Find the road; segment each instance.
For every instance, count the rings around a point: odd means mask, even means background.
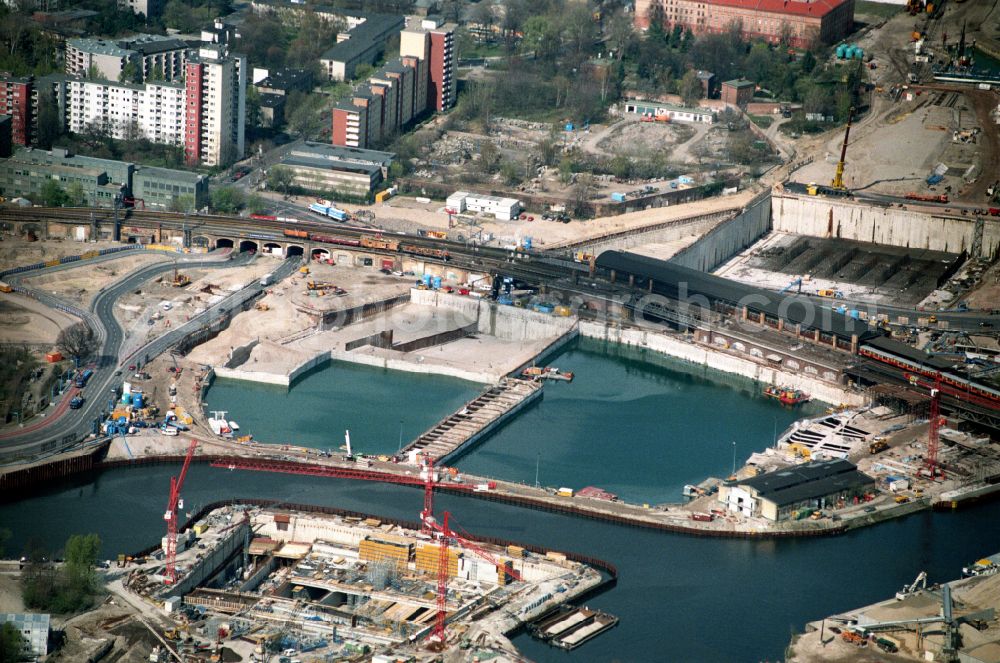
[[[92,303],[89,311],[74,311],[96,330],[101,344],[100,354],[94,368],[94,374],[84,392],[87,397],[82,409],[66,411],[65,405],[77,390],[71,390],[40,425],[33,424],[30,429],[13,431],[0,436],[0,454],[7,456],[39,455],[64,449],[93,432],[94,423],[105,408],[108,396],[120,380],[121,369],[137,356],[145,363],[167,350],[193,330],[210,324],[228,314],[231,309],[263,290],[256,281],[208,308],[183,325],[177,327],[148,343],[128,357],[118,356],[126,334],[114,316],[114,306],[119,298],[149,280],[174,268],[173,261],[145,266],[109,288],[102,289]],[[231,260],[228,254],[225,259],[182,258],[179,262],[196,264],[201,268],[224,268],[247,264],[255,257],[247,253]],[[287,260],[275,270],[275,278],[280,280],[292,273],[297,265],[297,260]],[[67,306],[52,296],[33,291],[31,296],[48,305],[66,310]]]

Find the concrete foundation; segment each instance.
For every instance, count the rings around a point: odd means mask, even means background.
[[[935,209],[928,207],[917,210],[830,197],[801,195],[777,190],[772,195],[772,214],[773,230],[826,238],[839,238],[918,249],[927,249],[952,253],[969,252],[971,258],[988,258],[1000,251],[1000,219],[963,214],[945,208]],[[971,255],[977,232],[981,232],[981,248],[977,255]]]
[[[758,197],[738,215],[715,226],[699,239],[670,258],[670,262],[694,269],[709,272],[753,244],[769,230],[771,225],[771,194],[767,193]]]

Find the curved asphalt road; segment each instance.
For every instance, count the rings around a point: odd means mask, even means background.
[[[19,430],[0,437],[0,454],[7,456],[35,457],[64,450],[85,438],[93,431],[94,422],[104,411],[113,385],[122,378],[114,373],[131,359],[118,356],[125,334],[114,316],[114,306],[119,298],[154,277],[174,269],[174,261],[145,266],[111,287],[102,290],[92,302],[90,311],[80,311],[43,292],[30,292],[37,300],[49,306],[68,310],[85,319],[97,333],[101,344],[100,356],[93,367],[94,373],[83,393],[86,399],[82,408],[66,412],[61,404],[47,416],[44,426],[25,431]],[[137,350],[132,356],[141,357],[144,364],[168,349],[193,330],[210,324],[224,315],[233,307],[257,295],[263,288],[256,281],[211,306],[186,323],[171,330]],[[204,268],[220,268],[248,264],[253,258],[253,254],[244,254],[232,259],[207,261],[202,259],[182,259],[178,261]],[[297,260],[286,260],[274,270],[275,279],[282,279],[292,273],[297,265]],[[62,395],[65,402],[72,397],[72,392]]]

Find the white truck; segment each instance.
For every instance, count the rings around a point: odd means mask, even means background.
[[[259,283],[261,287],[266,287],[270,285],[274,282],[274,277],[273,272],[265,275],[261,278]]]

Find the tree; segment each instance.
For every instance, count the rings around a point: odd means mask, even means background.
[[[169,207],[169,211],[183,213],[190,213],[194,211],[196,202],[194,196],[189,194],[172,197]]]
[[[685,105],[691,107],[696,107],[700,98],[702,97],[703,89],[701,82],[696,73],[693,69],[687,71],[681,79],[679,92]]]
[[[267,186],[272,190],[280,191],[287,196],[294,180],[294,172],[287,168],[282,166],[275,166],[269,169],[267,177]]]
[[[72,182],[66,190],[67,201],[66,205],[74,207],[86,207],[88,203],[87,197],[81,182]]]
[[[57,337],[56,345],[64,354],[74,358],[78,367],[82,360],[87,358],[98,348],[98,340],[92,328],[86,322],[78,322],[60,331]]]
[[[479,150],[480,160],[479,160],[481,172],[485,174],[494,174],[500,166],[500,162],[502,157],[498,148],[491,140],[485,140],[480,143]]]
[[[289,132],[309,138],[315,134],[323,124],[323,109],[325,102],[321,96],[295,91],[289,93],[285,108],[291,110],[286,113],[286,125]]]
[[[15,663],[21,660],[24,653],[26,642],[23,636],[13,623],[5,622],[0,629],[0,663]]]
[[[817,62],[815,55],[810,51],[806,51],[801,58],[801,67],[803,72],[807,74],[811,73],[815,69]]]
[[[574,215],[581,216],[588,210],[588,204],[595,187],[593,176],[588,173],[583,173],[578,175],[576,181],[571,190],[571,198]]]
[[[135,61],[129,59],[122,68],[121,72],[119,74],[118,81],[122,83],[138,83],[141,79],[141,72]]]
[[[36,141],[38,147],[48,150],[52,148],[53,144],[62,133],[62,127],[56,99],[51,89],[41,87],[39,91],[38,114],[38,129]]]
[[[608,28],[608,43],[614,54],[615,59],[620,62],[635,38],[635,34],[633,28],[631,19],[620,10],[612,15]]]
[[[225,213],[233,213],[237,212],[244,207],[246,201],[244,193],[240,190],[233,187],[223,187],[212,190],[211,197],[211,206],[215,211]]]
[[[95,592],[100,588],[94,569],[101,546],[100,538],[95,534],[69,536],[64,549],[65,562],[60,570],[48,560],[45,552],[36,547],[28,554],[29,561],[21,576],[23,601],[28,608],[59,613],[68,613],[87,609],[92,605]]]
[[[45,206],[52,207],[61,207],[66,205],[69,199],[66,193],[57,180],[48,179],[42,185],[40,191],[42,202]]]
[[[65,563],[63,569],[66,581],[71,592],[80,595],[88,595],[96,589],[97,584],[94,570],[100,550],[100,539],[97,534],[89,534],[85,535],[73,535],[67,541],[65,548]]]
[[[269,204],[267,200],[256,194],[252,194],[246,199],[245,208],[254,214],[259,214],[269,210]]]

